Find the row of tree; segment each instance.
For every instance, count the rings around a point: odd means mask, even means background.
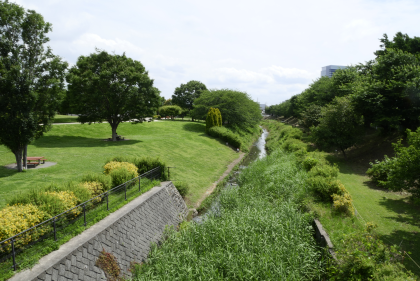
[[[266,113],[277,116],[292,117],[300,118],[300,125],[314,132],[314,140],[321,145],[338,147],[343,151],[354,144],[357,140],[358,132],[362,132],[360,125],[380,129],[385,134],[394,130],[407,128],[414,129],[420,126],[420,37],[411,38],[407,35],[398,32],[391,42],[386,34],[380,41],[382,49],[375,52],[375,59],[362,64],[336,71],[332,77],[322,77],[316,80],[303,92],[280,104],[271,106],[266,109]]]

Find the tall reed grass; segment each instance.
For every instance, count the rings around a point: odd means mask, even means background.
[[[133,276],[134,280],[305,280],[320,279],[323,272],[321,259],[313,238],[309,216],[299,212],[298,204],[307,191],[305,185],[306,174],[297,166],[293,155],[278,151],[265,159],[255,162],[242,172],[239,178],[239,187],[227,188],[220,193],[220,212],[211,214],[202,224],[191,223],[177,232],[171,228],[166,231],[167,239],[160,247],[153,246],[146,263],[138,267]]]

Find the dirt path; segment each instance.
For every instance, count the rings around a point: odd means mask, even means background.
[[[239,158],[238,158],[229,164],[225,172],[221,175],[219,179],[212,184],[206,191],[200,199],[196,202],[195,207],[196,208],[198,208],[207,196],[209,196],[215,189],[218,183],[222,181],[225,177],[229,175],[229,174],[236,165],[244,158],[245,154],[246,153],[240,152],[240,154]]]

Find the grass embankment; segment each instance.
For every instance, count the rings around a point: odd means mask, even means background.
[[[264,124],[270,129],[270,135],[267,144],[271,150],[285,145],[285,141],[278,141],[284,134],[296,139],[290,141],[289,149],[298,151],[303,165],[310,163],[307,156],[337,163],[339,168],[337,179],[344,184],[345,188],[351,195],[352,204],[356,209],[356,216],[351,216],[335,211],[331,200],[320,200],[319,196],[312,191],[312,197],[306,202],[307,208],[317,216],[330,236],[337,252],[337,256],[341,263],[338,267],[330,267],[329,272],[350,280],[370,277],[376,280],[387,277],[387,280],[407,280],[404,271],[398,262],[404,256],[404,265],[418,276],[420,276],[418,268],[402,251],[412,251],[411,257],[415,258],[419,255],[413,250],[419,248],[418,241],[418,208],[408,204],[404,196],[374,187],[364,173],[367,168],[360,167],[357,161],[339,160],[336,155],[332,155],[324,152],[304,152],[313,150],[312,146],[301,141],[308,141],[308,137],[287,125],[273,121],[269,121]],[[342,274],[350,269],[347,275]],[[387,243],[388,249],[382,242]],[[389,247],[397,244],[396,248]],[[375,224],[379,226],[373,230]],[[337,270],[342,270],[340,274]]]
[[[54,123],[73,123],[78,122],[77,120],[78,116],[60,115],[55,115],[53,122]]]
[[[139,268],[133,280],[305,280],[320,279],[322,272],[322,265],[319,252],[313,239],[310,224],[310,217],[299,211],[298,204],[307,192],[305,183],[306,173],[296,165],[296,156],[280,151],[268,157],[255,162],[242,171],[238,179],[239,187],[222,190],[220,194],[220,213],[210,217],[201,224],[184,224],[179,232],[169,231],[166,240],[161,247],[154,247],[149,256],[148,261]]]
[[[164,121],[136,124],[124,123],[119,126],[118,134],[130,140],[115,142],[102,141],[110,136],[111,132],[109,125],[105,124],[79,125],[81,124],[53,126],[52,130],[39,139],[28,146],[28,156],[43,156],[58,165],[41,169],[31,169],[25,172],[19,173],[3,166],[15,162],[14,155],[5,146],[0,146],[0,209],[6,205],[6,199],[25,191],[47,185],[52,182],[59,183],[70,181],[79,181],[83,175],[90,172],[97,173],[102,173],[105,162],[108,158],[118,156],[143,156],[158,157],[170,167],[177,167],[170,169],[171,180],[189,182],[190,190],[186,197],[187,205],[192,206],[202,195],[206,190],[223,172],[228,164],[239,155],[220,140],[207,136],[204,132],[205,125],[202,123],[182,121]]]

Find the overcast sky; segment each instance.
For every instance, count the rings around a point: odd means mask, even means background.
[[[17,3],[28,9],[34,9],[53,25],[53,31],[50,35],[50,45],[55,53],[73,65],[80,55],[88,55],[98,48],[119,54],[125,53],[130,57],[143,63],[157,87],[165,98],[170,98],[176,87],[191,80],[201,81],[210,89],[230,88],[246,92],[256,101],[270,105],[279,103],[304,90],[309,84],[320,76],[322,65],[348,65],[360,63],[374,58],[373,52],[379,48],[379,40],[385,32],[392,38],[395,33],[400,31],[412,37],[419,36],[420,1],[388,0],[377,1],[361,0],[302,0],[288,1],[280,0],[238,1],[220,0],[202,1],[182,1],[86,0],[18,0]]]

